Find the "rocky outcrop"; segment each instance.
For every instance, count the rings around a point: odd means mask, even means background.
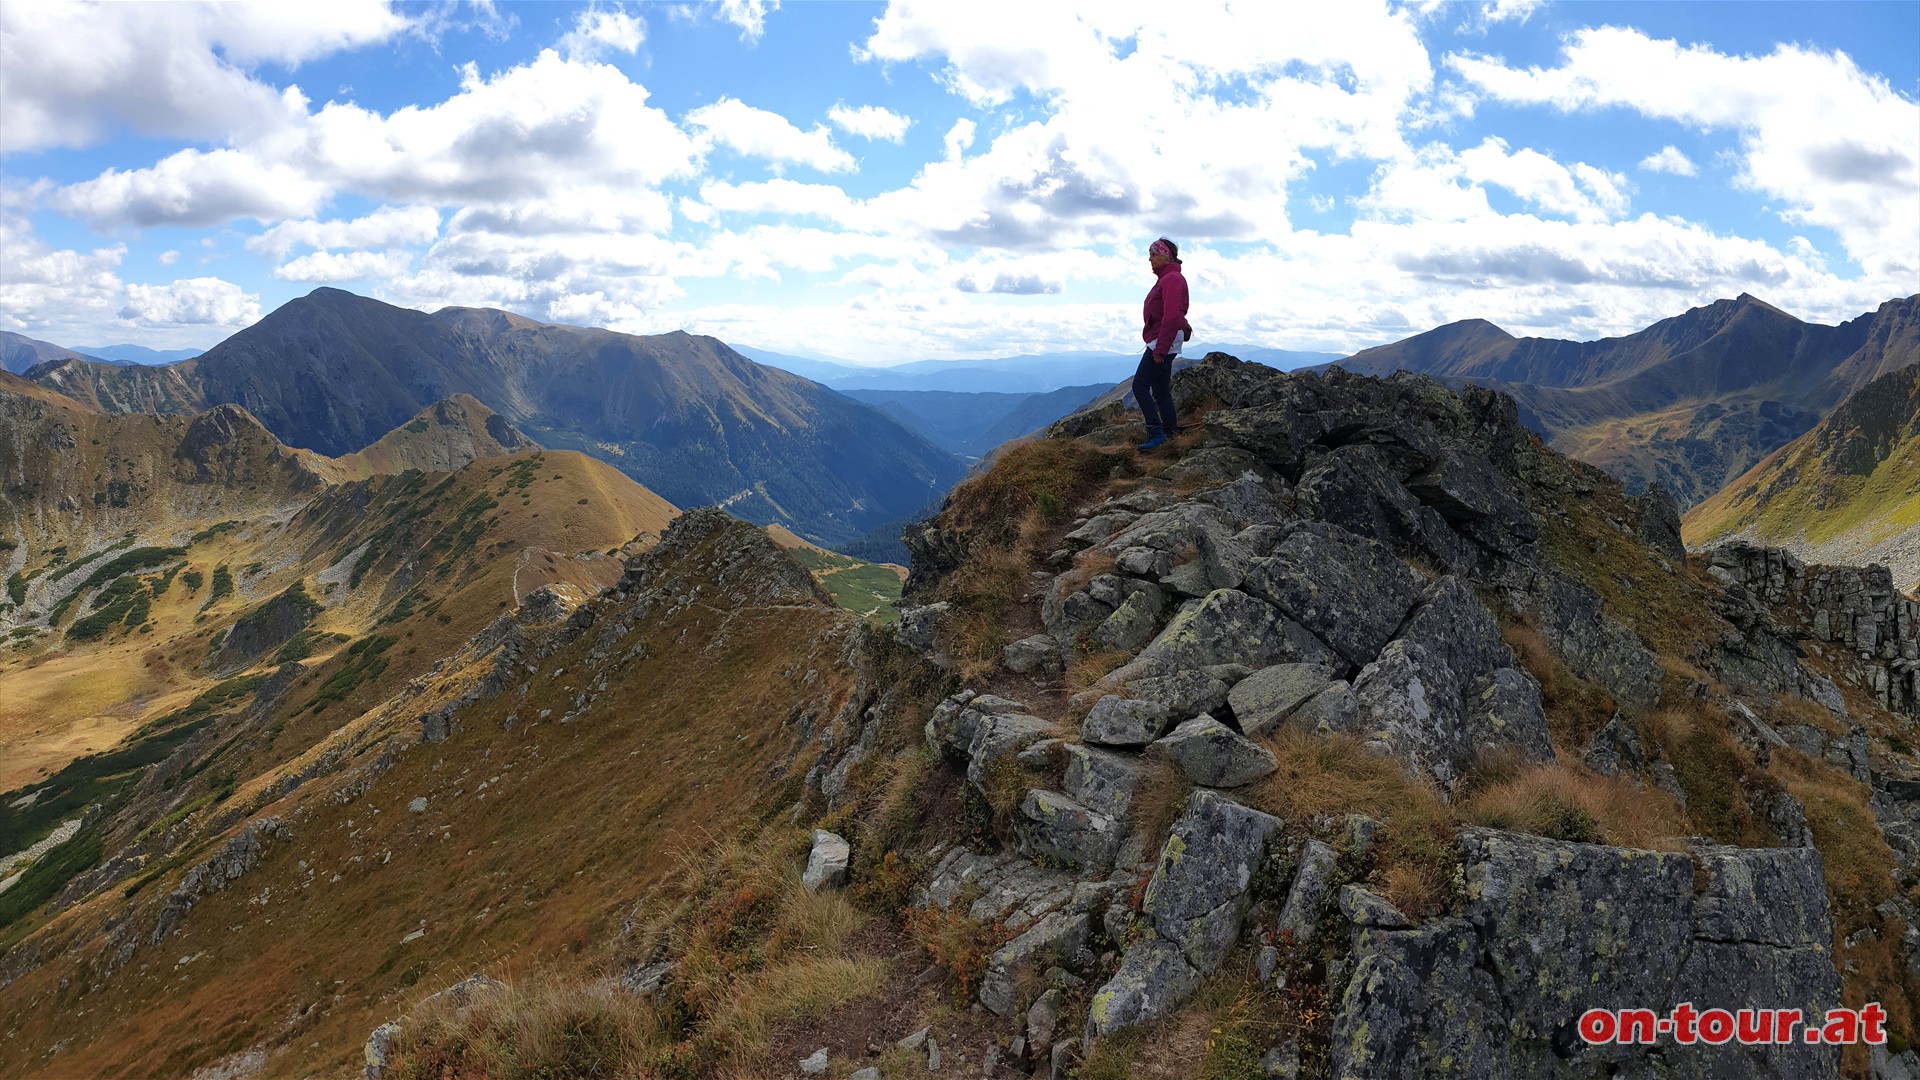
[[[1266,855],[1267,842],[1282,826],[1277,819],[1205,790],[1196,792],[1165,842],[1141,907],[1149,931],[1123,955],[1118,972],[1093,996],[1088,1025],[1089,1038],[1155,1019],[1182,1002],[1202,977],[1212,972],[1239,941],[1253,877]]]
[[[1769,691],[1797,693],[1825,704],[1838,698],[1798,664],[1802,639],[1828,651],[1854,684],[1890,710],[1920,717],[1920,602],[1898,592],[1886,567],[1809,566],[1785,550],[1735,541],[1708,550],[1709,571],[1728,587],[1723,612],[1742,634],[1723,643],[1715,660],[1725,676]]]
[[[1672,500],[1659,490],[1629,500],[1596,471],[1565,462],[1533,440],[1504,396],[1470,388],[1456,395],[1428,379],[1277,372],[1217,355],[1175,376],[1176,397],[1208,404],[1201,443],[1161,471],[1121,469],[1134,484],[1072,509],[1059,546],[1028,581],[1043,633],[1004,649],[1000,687],[1035,680],[1044,709],[966,690],[942,703],[927,727],[928,746],[979,786],[982,766],[1014,756],[1025,767],[1012,844],[1036,872],[1115,889],[1146,868],[1133,821],[1147,768],[1171,763],[1195,789],[1154,864],[1136,913],[1117,903],[1008,927],[1007,971],[1049,946],[1081,956],[1103,942],[1125,946],[1089,1001],[1088,1040],[1169,1015],[1231,951],[1254,944],[1246,916],[1259,912],[1256,969],[1265,980],[1323,978],[1334,1018],[1330,1063],[1336,1076],[1834,1075],[1835,1054],[1805,1045],[1687,1056],[1672,1046],[1584,1045],[1575,1025],[1586,1007],[1735,1007],[1765,1001],[1812,1011],[1839,1001],[1821,857],[1810,845],[1809,811],[1784,792],[1751,793],[1748,804],[1792,847],[1647,852],[1473,828],[1458,833],[1455,890],[1433,917],[1368,890],[1366,843],[1340,839],[1338,822],[1281,822],[1250,805],[1271,794],[1281,732],[1347,733],[1451,797],[1476,764],[1575,763],[1685,799],[1673,764],[1638,724],[1662,699],[1670,666],[1602,600],[1609,579],[1579,562],[1568,507],[1593,498],[1645,565],[1708,597],[1712,586],[1689,579]],[[1893,678],[1911,613],[1880,596],[1879,578],[1834,576],[1758,598],[1740,645],[1811,696],[1820,684],[1797,663],[1795,636],[1769,612],[1790,600],[1807,606],[1808,637],[1876,658]],[[1509,643],[1539,637],[1557,663],[1525,659],[1563,694],[1565,673],[1604,690],[1619,712],[1583,745],[1555,746],[1539,683]],[[1057,705],[1053,664],[1104,648],[1132,654],[1111,673]],[[1920,858],[1920,799],[1878,783],[1876,813]],[[1877,779],[1864,740],[1822,737],[1813,750],[1864,782]],[[1056,424],[1051,434],[1114,443],[1127,434],[1107,417],[1084,413]],[[1794,745],[1801,733],[1736,718],[1736,735],[1750,747]],[[1032,1009],[1003,977],[982,1002],[1004,1016]],[[926,551],[965,551],[937,518],[917,531]],[[1777,578],[1778,572],[1721,566],[1722,580]],[[1324,1061],[1294,1046],[1274,1061]],[[1034,712],[1058,719],[1048,734]]]
[[[1334,1077],[1408,1076],[1501,1077],[1627,1075],[1648,1067],[1649,1049],[1633,1043],[1586,1044],[1577,1034],[1576,1021],[1588,1008],[1645,1008],[1662,1017],[1685,1001],[1700,1012],[1777,1003],[1818,1016],[1839,1003],[1839,976],[1830,958],[1831,928],[1818,855],[1809,850],[1704,849],[1695,855],[1633,851],[1472,829],[1460,841],[1467,896],[1465,914],[1404,929],[1362,924],[1353,931],[1352,972],[1336,1017],[1332,1051]],[[1837,1076],[1838,1049],[1820,1046],[1678,1046],[1663,1038],[1661,1076]]]
[[[208,893],[220,891],[258,866],[264,846],[287,831],[278,818],[261,818],[249,824],[214,856],[190,869],[181,882],[164,901],[149,937],[150,943],[157,944],[164,940],[199,900]]]

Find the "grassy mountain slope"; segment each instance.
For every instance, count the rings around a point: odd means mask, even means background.
[[[1879,562],[1888,565],[1903,588],[1920,586],[1920,364],[1879,377],[1846,399],[1817,427],[1773,453],[1714,496],[1691,509],[1683,519],[1686,541],[1697,546],[1740,537],[1787,548],[1809,562],[1856,564]]]
[[[194,360],[134,372],[73,361],[35,373],[38,380],[103,409],[189,410],[215,403],[241,404],[284,442],[333,456],[357,451],[442,398],[469,393],[542,444],[599,456],[679,505],[726,503],[736,514],[764,523],[779,522],[826,543],[849,539],[934,499],[960,476],[959,462],[879,414],[790,373],[757,365],[714,339],[676,333],[642,338],[603,330],[543,324],[496,310],[451,308],[432,314],[393,306],[331,288],[291,301]]]
[[[657,536],[678,510],[604,463],[574,453],[529,451],[471,462],[452,472],[369,473],[382,456],[340,462],[284,447],[240,408],[228,404],[194,417],[96,413],[37,385],[16,380],[0,387],[0,476],[0,569],[8,583],[0,604],[0,742],[6,746],[6,787],[51,774],[82,754],[106,751],[121,738],[258,663],[307,658],[360,672],[335,685],[341,701],[378,688],[393,657],[344,658],[343,643],[393,636],[376,628],[406,621],[404,655],[446,648],[534,589],[556,583],[585,596],[619,574],[618,550],[633,539]],[[386,450],[425,447],[435,432],[399,432],[379,444]],[[455,404],[444,415],[475,418]]]
[[[0,997],[0,1013],[20,1036],[0,1049],[0,1066],[12,1075],[180,1075],[265,1039],[273,1043],[272,1074],[357,1071],[365,1032],[430,988],[498,964],[530,974],[562,966],[630,919],[633,902],[716,834],[786,808],[811,757],[794,758],[809,726],[837,713],[860,677],[842,657],[860,621],[834,607],[756,529],[736,524],[693,537],[654,563],[656,587],[698,600],[642,613],[604,609],[599,630],[538,657],[535,671],[504,665],[512,689],[460,714],[458,736],[437,746],[419,743],[420,717],[462,696],[494,669],[498,657],[458,651],[415,695],[341,722],[302,756],[278,747],[256,753],[227,801],[253,817],[275,815],[290,831],[268,837],[262,859],[242,884],[201,897],[176,932],[147,940],[182,869],[218,852],[231,830],[211,808],[190,811],[148,843],[158,877],[134,876],[41,924],[36,935],[50,961],[23,975]],[[296,727],[321,668],[273,699],[254,697],[259,725]],[[192,790],[123,811],[109,848],[194,804]],[[98,953],[93,937],[105,915],[140,930],[124,963]],[[288,793],[282,780],[330,758],[334,766]],[[82,1031],[63,1021],[77,1009],[96,1019]],[[553,629],[565,608],[527,632]]]
[[[1808,430],[1845,396],[1883,374],[1920,360],[1920,296],[1896,300],[1837,327],[1806,323],[1747,294],[1694,309],[1627,336],[1587,342],[1512,337],[1483,319],[1451,324],[1394,344],[1366,350],[1339,363],[1348,370],[1381,376],[1402,369],[1435,376],[1452,385],[1475,383],[1508,392],[1520,404],[1523,418],[1565,452],[1609,470],[1636,492],[1659,482],[1686,507],[1702,500],[1775,449]]]
[[[398,473],[411,469],[426,471],[450,471],[478,458],[498,456],[534,448],[534,444],[502,417],[468,394],[457,394],[428,407],[366,448],[333,460],[333,476],[343,479]]]

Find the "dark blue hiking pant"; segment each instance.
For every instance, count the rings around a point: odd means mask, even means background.
[[[1163,433],[1171,437],[1177,430],[1176,414],[1171,386],[1173,358],[1156,364],[1150,346],[1144,353],[1132,383],[1132,391],[1143,413],[1148,434]]]

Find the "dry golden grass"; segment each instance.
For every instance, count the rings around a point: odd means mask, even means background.
[[[1156,843],[1167,835],[1193,788],[1191,781],[1179,765],[1161,754],[1149,754],[1142,760],[1129,811],[1134,826],[1143,830],[1152,842]]]
[[[1038,439],[1010,447],[999,456],[992,469],[967,479],[953,490],[938,522],[943,527],[962,531],[980,545],[1005,548],[1015,542],[1032,516],[1057,521],[1102,481],[1115,458],[1078,441]]]
[[[1845,737],[1850,733],[1849,725],[1825,707],[1794,694],[1786,694],[1781,696],[1768,713],[1768,720],[1775,723],[1795,723],[1810,726],[1830,736]]]
[[[1920,1016],[1906,980],[1900,955],[1903,928],[1896,919],[1882,926],[1874,909],[1894,893],[1894,859],[1868,803],[1868,788],[1830,766],[1792,750],[1775,749],[1770,756],[1769,774],[1805,808],[1807,823],[1821,856],[1834,926],[1834,957],[1843,974],[1843,1002],[1854,1009],[1869,1001],[1878,1001],[1887,1009],[1889,1030],[1910,1041],[1915,1037],[1914,1023]],[[1848,938],[1870,929],[1853,949],[1845,945]]]
[[[1461,819],[1474,824],[1569,840],[1645,849],[1685,850],[1680,838],[1688,831],[1685,817],[1668,794],[1621,777],[1599,776],[1584,769],[1556,764],[1529,765],[1474,791],[1456,806]]]
[[[1090,549],[1078,556],[1073,565],[1061,575],[1059,587],[1068,593],[1086,589],[1094,578],[1114,571],[1118,558],[1111,553]]]
[[[1522,614],[1504,628],[1503,636],[1526,670],[1541,684],[1541,696],[1552,744],[1558,753],[1577,759],[1595,733],[1607,723],[1617,708],[1612,698],[1599,686],[1575,676],[1557,656],[1530,618]]]
[[[1069,659],[1063,681],[1063,688],[1068,695],[1081,693],[1095,688],[1108,675],[1132,659],[1133,654],[1125,650],[1113,648],[1090,650],[1077,650]]]
[[[967,917],[957,902],[946,910],[930,907],[909,908],[903,914],[904,928],[909,938],[948,975],[950,986],[957,1001],[965,1002],[972,998],[985,974],[990,955],[1006,938],[1004,928],[997,923],[982,923]]]
[[[398,1080],[440,1080],[444,1077],[640,1077],[665,1041],[662,1025],[648,1002],[603,983],[586,983],[549,977],[509,983],[474,993],[464,1007],[446,993],[421,1003],[407,1017],[396,1040],[388,1075]]]
[[[874,957],[821,956],[801,957],[775,963],[735,987],[729,1003],[709,1015],[707,1029],[724,1036],[725,1056],[738,1066],[760,1063],[768,1048],[770,1028],[776,1023],[798,1017],[819,1015],[840,1004],[876,992],[887,978],[888,961]]]
[[[1025,576],[1046,538],[1064,528],[1068,512],[1102,485],[1112,457],[1074,440],[1038,440],[1016,445],[1002,453],[993,468],[956,486],[936,522],[940,527],[962,532],[971,541],[965,561],[941,583],[936,597],[952,604],[950,638],[965,679],[978,679],[989,673],[1008,641],[1009,614],[1027,586]]]
[[[1779,843],[1770,826],[1751,811],[1749,794],[1777,788],[1777,783],[1766,773],[1755,768],[1752,758],[1727,731],[1725,717],[1703,715],[1696,706],[1680,705],[1651,711],[1641,722],[1647,738],[1664,753],[1686,796],[1686,816],[1694,833],[1711,837],[1720,843],[1741,846],[1768,846]]]
[[[1279,762],[1277,771],[1251,789],[1253,804],[1291,824],[1304,824],[1318,817],[1360,813],[1378,819],[1386,826],[1377,861],[1378,888],[1408,915],[1419,917],[1437,912],[1445,904],[1440,884],[1451,881],[1451,869],[1458,857],[1452,842],[1453,816],[1432,785],[1407,773],[1397,761],[1369,752],[1358,740],[1344,734],[1318,735],[1284,726],[1263,741]]]
[[[999,548],[974,552],[941,586],[940,597],[953,605],[948,624],[949,639],[960,662],[962,679],[977,680],[988,674],[1000,659],[1002,649],[1008,644],[1007,623],[1012,606],[1023,591],[1029,560],[1023,552]]]

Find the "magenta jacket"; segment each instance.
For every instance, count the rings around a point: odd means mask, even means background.
[[[1174,346],[1176,335],[1182,333],[1191,338],[1191,327],[1186,318],[1189,302],[1188,289],[1178,260],[1171,260],[1159,269],[1156,281],[1146,297],[1143,309],[1143,341],[1152,345],[1155,355],[1164,355]]]

